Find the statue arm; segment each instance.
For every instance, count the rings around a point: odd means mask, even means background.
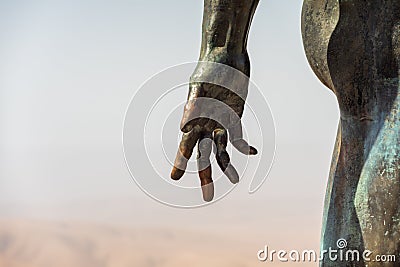
[[[219,53],[228,53],[234,55],[247,53],[247,44],[248,34],[253,16],[257,7],[259,0],[204,0],[204,8],[202,30],[202,42],[201,46],[200,59],[207,57],[207,55]]]
[[[250,64],[246,48],[249,29],[255,10],[259,0],[205,0],[202,30],[202,40],[199,63],[191,78],[188,98],[181,123],[183,133],[171,175],[171,179],[178,180],[184,175],[188,160],[191,156],[194,148],[197,143],[197,163],[204,201],[211,201],[214,196],[214,187],[211,172],[210,157],[213,141],[216,148],[216,157],[218,165],[232,183],[238,183],[239,175],[230,162],[230,158],[226,150],[229,133],[229,140],[236,149],[245,154],[252,155],[256,154],[257,150],[249,145],[242,137],[242,127],[240,119],[243,113],[248,88],[248,78],[250,74]]]

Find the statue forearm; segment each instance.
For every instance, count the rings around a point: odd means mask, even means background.
[[[184,133],[177,154],[171,175],[172,179],[177,180],[181,178],[185,171],[186,166],[196,144],[198,144],[198,154],[197,158],[198,172],[201,183],[204,201],[211,201],[214,196],[214,188],[209,157],[212,149],[211,139],[216,147],[216,157],[218,165],[232,183],[237,183],[239,179],[239,174],[230,162],[230,158],[226,149],[229,133],[229,141],[239,151],[247,155],[257,155],[257,150],[249,145],[243,138],[242,127],[240,120],[243,113],[248,88],[248,79],[238,72],[226,67],[227,64],[248,76],[250,75],[250,63],[246,49],[248,33],[253,15],[259,0],[204,0],[203,30],[200,61],[190,79],[188,98],[181,123],[181,128]],[[220,64],[204,64],[204,61],[209,62],[222,63]],[[234,91],[233,85],[240,89]],[[224,68],[218,68],[224,63]]]
[[[202,41],[200,57],[201,60],[214,53],[223,53],[231,55],[241,55],[246,54],[246,50],[248,34],[253,16],[257,7],[259,0],[204,0],[204,8],[202,32]]]

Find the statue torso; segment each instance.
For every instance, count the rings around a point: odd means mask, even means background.
[[[347,238],[350,246],[360,247],[388,254],[400,252],[400,103],[399,65],[400,61],[400,0],[379,0],[304,0],[302,17],[302,32],[305,51],[311,67],[320,80],[336,94],[340,110],[340,123],[335,152],[327,190],[322,241],[324,247],[334,246],[337,238]],[[336,266],[328,263],[323,266]]]

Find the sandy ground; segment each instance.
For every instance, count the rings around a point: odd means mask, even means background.
[[[183,233],[160,229],[122,229],[118,227],[80,223],[67,223],[36,221],[8,221],[0,221],[0,266],[15,267],[72,267],[106,267],[110,266],[117,267],[130,266],[154,267],[205,266],[221,266],[240,267],[253,266],[257,263],[256,258],[244,257],[243,244],[238,244],[237,248],[232,250],[232,240],[226,237],[189,232]]]
[[[256,253],[253,247],[225,235],[212,234],[208,232],[143,228],[139,229],[78,222],[59,222],[24,220],[0,220],[0,267],[11,267],[137,267],[179,267],[183,266],[198,267],[202,266],[219,267],[280,266],[317,266],[317,264],[264,262],[257,262]]]

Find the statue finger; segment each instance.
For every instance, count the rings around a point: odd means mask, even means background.
[[[214,131],[214,140],[216,147],[216,156],[217,162],[221,169],[233,184],[235,184],[239,182],[239,176],[236,170],[230,162],[230,158],[229,155],[226,150],[227,142],[227,133],[225,129],[218,129]]]
[[[191,156],[194,148],[199,138],[199,130],[195,128],[190,131],[191,132],[185,133],[184,133],[180,142],[179,146],[172,171],[171,174],[171,178],[175,180],[179,180],[183,175],[185,172],[187,165],[187,163]]]
[[[210,159],[210,156],[212,148],[212,137],[211,132],[203,135],[199,138],[198,147],[197,162],[198,172],[201,184],[202,189],[203,199],[208,202],[212,200],[214,196],[214,187],[212,177],[212,171]]]
[[[249,145],[247,141],[243,139],[242,125],[240,119],[236,124],[229,129],[229,139],[232,145],[240,152],[246,155],[255,155],[258,153],[257,149],[252,146]]]

